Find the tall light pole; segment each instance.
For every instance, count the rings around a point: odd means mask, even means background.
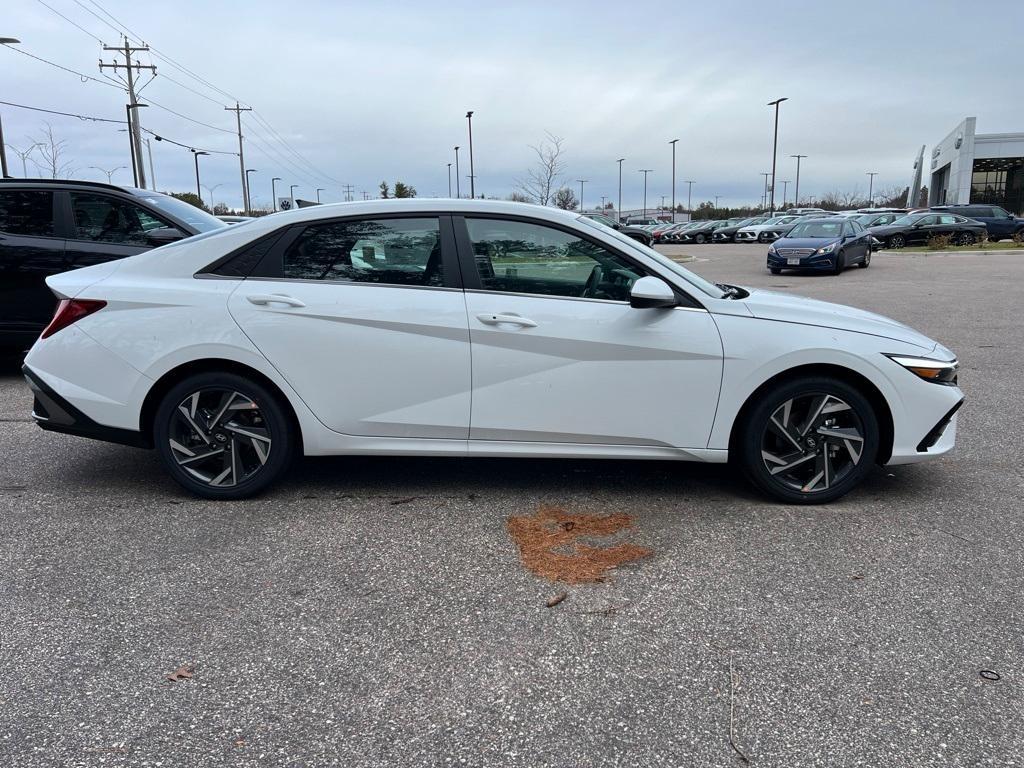
[[[452,169],[452,163],[447,163],[448,177],[448,197],[451,198],[452,196],[452,175],[451,177]]]
[[[272,177],[272,202],[273,212],[277,212],[276,187],[276,181],[283,180],[279,177]]]
[[[692,185],[696,182],[692,180],[688,180],[684,182],[688,185],[688,201],[687,210],[690,214],[692,219]]]
[[[466,116],[468,123],[469,152],[470,166],[470,171],[471,199],[475,199],[475,176],[473,150],[472,127],[472,119],[473,111],[467,111]]]
[[[195,163],[196,187],[196,193],[202,203],[202,199],[200,189],[200,179],[198,158],[202,155],[208,155],[208,152],[191,149],[194,155]]]
[[[644,181],[643,204],[643,215],[646,216],[647,198],[647,180],[648,174],[654,169],[638,169],[638,172],[644,173]]]
[[[156,189],[155,175],[153,165],[153,161],[150,138],[144,138],[143,141],[146,145],[149,164],[150,176],[149,180],[152,189]]]
[[[674,223],[676,219],[676,199],[675,195],[676,191],[676,144],[679,139],[674,139],[669,142],[672,147],[672,216],[671,221]]]
[[[716,195],[715,198],[715,209],[717,212],[718,208],[718,203],[720,196],[721,195]]]
[[[767,172],[762,172],[760,175],[764,176],[765,178],[763,193],[762,198],[762,209],[769,210],[773,210],[767,208],[768,196],[768,189],[769,179],[771,176],[771,174]]]
[[[0,118],[0,178],[9,178],[8,168],[4,141],[3,137],[2,118]],[[18,44],[21,40],[11,37],[0,37],[0,45]],[[24,157],[23,162],[24,165]]]
[[[788,183],[791,183],[787,180],[782,180],[781,182],[784,188],[783,195],[782,206],[781,210],[785,210],[786,204],[786,200],[788,188]]]
[[[455,153],[456,185],[456,197],[461,199],[461,195],[459,173],[459,147],[457,144],[454,148]]]
[[[780,103],[788,99],[788,97],[783,97],[771,102],[766,105],[775,107],[775,123],[773,143],[773,157],[771,178],[770,201],[770,209],[774,211],[774,199],[776,175],[776,165],[777,145],[778,125],[779,107]]]
[[[206,185],[202,185],[204,189],[208,192],[210,201],[209,206],[212,212],[216,205],[214,195],[216,189],[223,185],[221,182],[212,186]]]
[[[112,176],[116,171],[122,169],[124,169],[128,166],[120,166],[110,170],[95,166],[89,166],[90,169],[94,169],[99,170],[107,175],[108,184],[112,183]]]
[[[317,203],[320,204],[320,192],[325,191],[323,188],[318,188],[316,189]]]
[[[294,189],[301,185],[294,184],[290,186],[290,198],[293,210],[295,208],[295,204]]]
[[[621,158],[616,161],[619,168],[618,191],[618,204],[617,219],[621,224],[622,218],[622,164],[625,158]]]
[[[796,207],[799,207],[800,203],[799,194],[800,167],[801,159],[807,157],[807,155],[796,154],[790,156],[797,159],[797,164],[795,184],[795,193],[794,202]]]
[[[248,206],[247,215],[251,215],[251,183],[249,173],[258,172],[258,169],[246,169],[245,174],[245,186]]]
[[[874,176],[879,174],[876,172],[867,172],[866,175],[869,175],[869,207],[873,207],[873,182]]]
[[[27,169],[27,158],[37,147],[41,146],[39,142],[34,142],[23,151],[12,145],[8,145],[21,159],[23,167],[23,178],[28,178]]]
[[[579,202],[581,215],[584,210],[583,195],[584,183],[588,181],[584,179],[576,179],[580,184],[580,195]]]

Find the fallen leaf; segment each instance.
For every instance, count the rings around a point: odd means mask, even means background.
[[[565,600],[568,596],[567,592],[562,592],[550,598],[546,603],[546,608],[551,608],[556,606]]]
[[[191,679],[193,676],[194,669],[187,665],[183,665],[170,674],[166,675],[166,680],[170,682],[178,682],[176,681]]]

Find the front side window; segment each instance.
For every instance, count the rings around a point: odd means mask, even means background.
[[[945,214],[940,216],[939,217],[939,224],[947,225],[957,223],[957,217],[951,214]]]
[[[440,287],[444,285],[439,219],[434,218],[393,219],[341,221],[310,225],[286,251],[283,260],[283,277],[290,279],[325,280]]]
[[[626,301],[634,281],[645,275],[644,271],[621,256],[575,234],[538,224],[511,220],[466,218],[467,225],[475,259],[484,289],[504,292]]]
[[[0,191],[0,231],[10,234],[29,236],[54,236],[53,201],[53,193],[48,191],[39,191],[27,190],[21,191],[11,190],[9,191]]]
[[[125,200],[108,195],[79,192],[70,192],[75,231],[74,238],[80,240],[130,245],[151,245],[146,236],[150,231],[172,226],[168,223],[157,218],[144,208]]]

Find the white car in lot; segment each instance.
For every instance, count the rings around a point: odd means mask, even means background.
[[[735,242],[758,242],[765,243],[775,239],[779,236],[779,232],[784,230],[787,226],[798,220],[801,216],[793,215],[786,215],[771,218],[761,223],[740,228],[735,235]]]
[[[334,204],[286,212],[194,237],[135,256],[50,277],[48,283],[61,300],[53,320],[26,358],[24,372],[35,396],[33,417],[45,429],[156,449],[172,478],[197,495],[229,499],[255,494],[282,476],[294,455],[356,454],[671,459],[734,463],[762,491],[785,502],[810,503],[834,500],[858,484],[875,464],[918,463],[952,449],[961,395],[953,353],[899,322],[863,311],[794,296],[709,283],[669,259],[600,223],[555,209],[501,202],[415,199]]]

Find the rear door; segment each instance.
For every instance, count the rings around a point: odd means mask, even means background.
[[[0,189],[0,345],[29,345],[52,317],[55,298],[44,282],[47,276],[63,271],[65,242],[56,224],[57,194],[54,190],[25,188],[21,189]]]
[[[542,222],[498,216],[456,218],[472,345],[473,394],[470,450],[474,440],[706,448],[718,399],[723,363],[720,335],[709,313],[695,304],[668,309],[633,309],[628,302],[630,286],[648,271],[625,255],[575,231]]]
[[[466,311],[449,216],[412,214],[326,220],[292,227],[229,299],[230,312],[249,338],[283,376],[322,423],[338,433],[360,436],[467,439],[470,413],[470,350]]]
[[[150,231],[167,227],[182,231],[168,220],[158,217],[150,210],[119,196],[88,190],[64,192],[67,207],[65,215],[69,225],[66,247],[66,269],[89,266],[137,254],[155,246],[146,236]]]

